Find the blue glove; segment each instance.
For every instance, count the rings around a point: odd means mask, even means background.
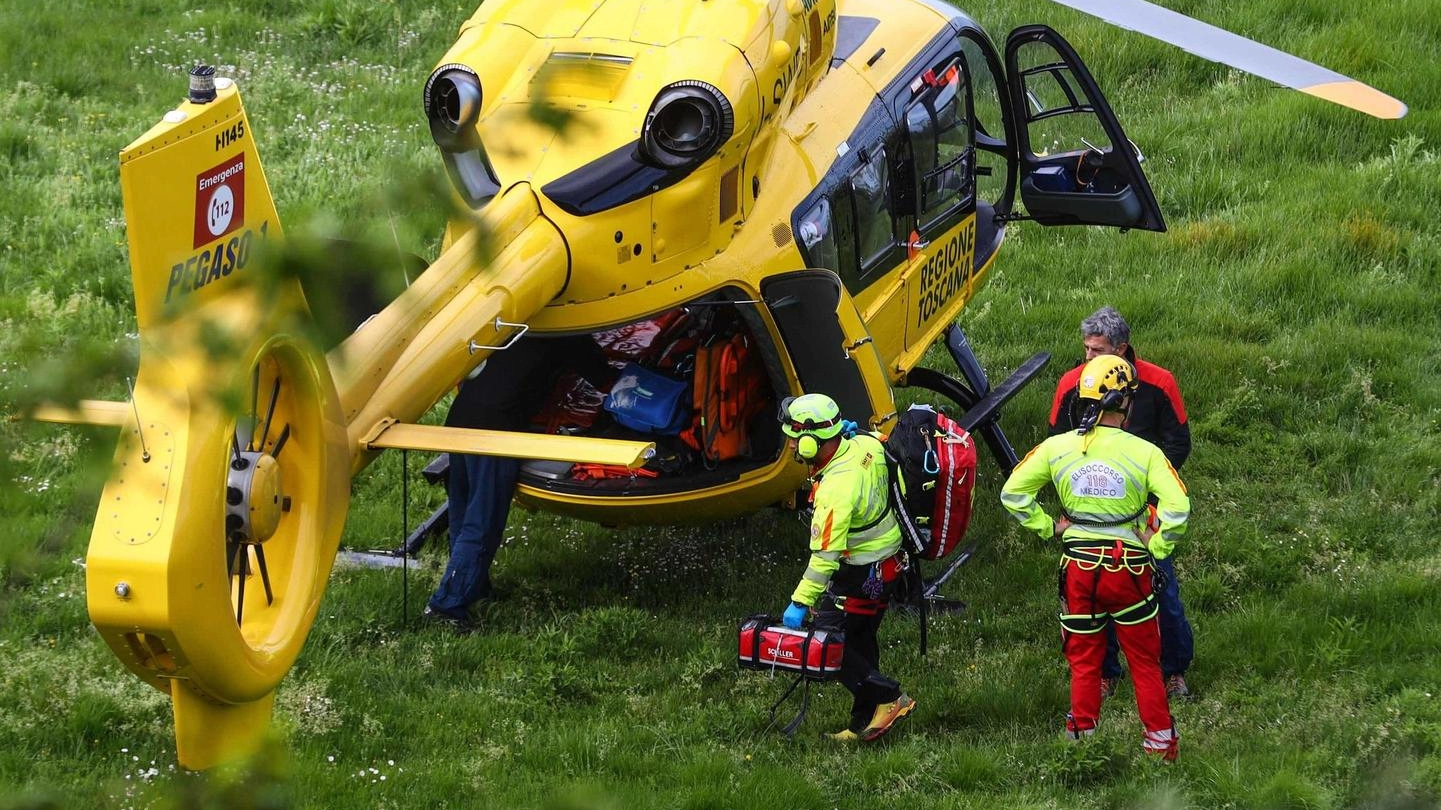
[[[808,607],[792,602],[784,612],[782,621],[785,627],[792,629],[801,629],[808,613]]]
[[[852,438],[858,433],[860,429],[857,422],[849,420],[842,420],[842,426],[841,433],[846,438]]]

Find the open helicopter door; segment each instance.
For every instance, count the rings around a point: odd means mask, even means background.
[[[1141,155],[1126,135],[1088,70],[1068,42],[1044,24],[1018,27],[1006,38],[1005,61],[1009,88],[1008,101],[1017,132],[1015,150],[1021,173],[1020,192],[1029,217],[1043,225],[1087,224],[1158,231],[1166,230],[1156,199],[1140,167]]]
[[[812,269],[781,274],[767,279],[761,285],[762,296],[780,332],[783,344],[793,363],[802,391],[809,393],[824,393],[836,401],[844,417],[876,428],[893,416],[895,410],[890,388],[873,342],[860,316],[837,275],[827,270]]]

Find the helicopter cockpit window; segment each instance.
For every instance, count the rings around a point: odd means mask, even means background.
[[[1037,157],[1094,150],[1108,153],[1112,146],[1101,120],[1069,66],[1058,60],[1055,50],[1045,43],[1036,42],[1023,45],[1017,52],[1017,60],[1023,84],[1032,155]]]
[[[839,271],[839,258],[832,226],[831,207],[827,199],[823,198],[801,217],[798,227],[798,233],[808,266]]]
[[[860,262],[863,277],[870,267],[883,258],[895,243],[894,230],[889,207],[887,185],[888,180],[887,161],[884,147],[876,146],[851,176],[851,185],[854,196]]]
[[[977,41],[964,35],[960,40],[962,57],[967,66],[967,75],[971,84],[973,109],[972,113],[978,130],[999,141],[1006,140],[1002,108],[1004,93],[1004,82],[1000,80],[996,73],[999,68],[987,55],[988,51]]]
[[[989,44],[983,44],[979,37],[985,36],[978,31],[966,29],[960,39],[962,56],[967,68],[966,74],[971,84],[971,110],[978,149],[974,155],[977,165],[977,193],[981,199],[994,206],[1000,203],[1005,194],[1011,169],[1006,158],[1006,133],[1004,111],[1005,84],[1001,68]]]
[[[936,147],[935,124],[931,111],[920,103],[907,110],[907,127],[910,137],[915,163],[915,169],[918,175],[924,175],[934,170],[936,162]]]
[[[945,223],[941,221],[970,199],[973,192],[970,181],[973,147],[964,87],[966,77],[958,62],[952,61],[941,69],[925,73],[925,80],[930,86],[912,102],[905,113],[920,201],[919,213],[923,231]]]

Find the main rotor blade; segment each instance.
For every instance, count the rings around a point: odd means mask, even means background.
[[[1201,58],[1227,65],[1325,100],[1383,119],[1398,119],[1406,114],[1407,106],[1399,100],[1363,83],[1290,54],[1143,0],[1052,0],[1060,4],[1091,15],[1124,29],[1131,30],[1177,46]]]

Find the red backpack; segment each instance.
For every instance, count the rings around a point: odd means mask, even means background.
[[[941,559],[960,547],[971,517],[977,458],[975,442],[967,431],[948,417],[926,406],[913,406],[900,416],[886,443],[888,459],[892,462],[892,505],[899,510],[903,533],[912,551],[923,559]],[[904,480],[904,495],[897,484]]]

